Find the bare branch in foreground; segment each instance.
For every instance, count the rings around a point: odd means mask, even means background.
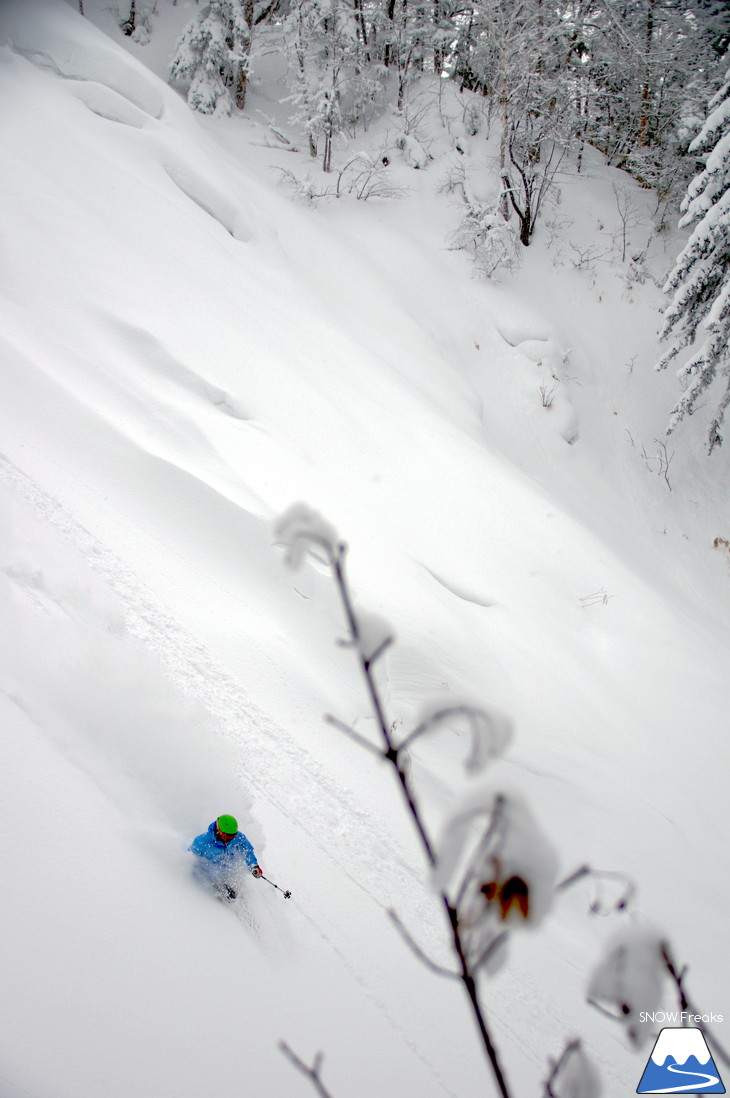
[[[367,661],[369,667],[375,664],[394,642],[394,637],[388,636],[383,641],[369,657]]]
[[[665,941],[661,948],[661,954],[668,973],[676,986],[679,998],[681,1011],[686,1012],[693,1016],[694,1024],[700,1029],[714,1053],[726,1066],[730,1068],[730,1054],[714,1035],[701,1020],[702,1012],[691,1003],[687,996],[683,983],[687,970],[686,966],[678,970],[669,950],[669,946]]]
[[[623,1021],[623,1015],[619,1012],[614,1013],[609,1010],[594,998],[588,997],[586,1002],[607,1018],[613,1021]]]
[[[609,880],[624,885],[617,899],[611,902],[611,910],[622,911],[629,907],[636,893],[636,885],[627,874],[618,871],[596,870],[588,865],[583,865],[577,870],[557,885],[556,891],[564,891],[579,881],[585,878],[592,878],[596,884],[596,893],[589,910],[593,914],[601,913],[604,904],[601,894],[601,884]]]
[[[555,1093],[552,1086],[566,1062],[580,1046],[580,1042],[576,1039],[567,1044],[558,1060],[553,1064],[551,1072],[545,1082],[545,1088],[544,1092],[545,1098],[555,1098]]]
[[[479,843],[474,850],[468,866],[463,875],[462,882],[456,897],[455,906],[458,910],[463,902],[470,881],[474,878],[479,862],[483,859],[493,840],[497,834],[502,820],[504,805],[504,797],[500,794],[495,797],[494,807],[490,812],[487,826]]]
[[[403,744],[399,746],[394,742],[391,726],[386,717],[384,703],[373,675],[368,656],[363,650],[360,622],[356,613],[345,573],[346,543],[339,542],[331,557],[334,576],[347,626],[364,679],[369,699],[382,740],[382,755],[393,767],[405,802],[420,840],[427,862],[434,867],[436,863],[435,850],[411,787],[406,767],[402,758]],[[446,894],[442,892],[440,898],[449,927],[455,959],[458,963],[458,979],[463,985],[499,1095],[503,1098],[511,1098],[498,1053],[494,1045],[486,1018],[479,999],[475,973],[468,960],[462,939],[457,908],[451,904]]]
[[[406,736],[400,745],[400,749],[408,748],[418,737],[435,728],[442,722],[450,717],[463,715],[471,720],[475,717],[483,716],[483,712],[475,707],[463,704],[458,704],[451,706],[446,706],[430,715],[427,720],[423,721]]]
[[[330,714],[325,714],[324,721],[345,734],[356,742],[360,746],[382,759],[384,757],[382,751],[349,726],[337,718]]]
[[[485,965],[507,939],[509,935],[507,931],[502,931],[493,939],[473,963],[472,966],[474,973],[477,973],[481,967]]]
[[[321,1098],[332,1098],[332,1096],[321,1081],[320,1072],[323,1060],[323,1054],[319,1051],[315,1056],[313,1065],[310,1067],[296,1055],[290,1047],[284,1041],[280,1041],[278,1047],[297,1069],[308,1078]]]
[[[569,1095],[581,1095],[581,1098],[598,1098],[601,1092],[600,1083],[597,1074],[585,1055],[580,1039],[571,1039],[566,1045],[557,1061],[550,1061],[551,1071],[544,1083],[543,1098],[565,1098]]]
[[[397,914],[393,909],[388,909],[387,914],[406,943],[414,954],[425,966],[438,975],[452,979],[459,980],[460,974],[452,971],[441,966],[434,962],[421,948],[414,940]]]

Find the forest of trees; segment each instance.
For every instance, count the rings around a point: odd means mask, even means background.
[[[427,0],[199,0],[197,13],[182,33],[170,70],[170,81],[185,94],[192,109],[213,115],[245,109],[247,88],[259,51],[278,49],[287,59],[288,86],[282,96],[291,104],[290,120],[326,174],[339,167],[334,156],[339,135],[355,133],[384,110],[406,113],[411,87],[429,73],[475,95],[498,142],[499,202],[490,209],[468,209],[462,227],[486,274],[497,264],[508,265],[518,237],[522,247],[530,244],[543,200],[566,156],[579,173],[587,144],[603,154],[609,166],[620,168],[657,194],[656,229],[676,224],[683,198],[683,225],[700,221],[666,286],[668,301],[663,335],[669,346],[658,367],[663,368],[686,346],[701,345],[679,373],[684,391],[673,412],[670,431],[696,409],[700,395],[720,387],[717,411],[709,430],[708,451],[722,443],[721,427],[730,399],[730,149],[730,113],[727,75],[730,52],[730,3],[722,0]],[[147,35],[142,0],[131,0],[124,33]]]
[[[522,211],[528,198],[524,185],[546,143],[592,143],[615,165],[664,192],[685,185],[697,166],[687,149],[726,68],[722,61],[730,43],[730,7],[721,0],[561,0],[480,0],[467,4],[454,0],[217,0],[207,0],[184,32],[171,68],[171,81],[187,92],[191,107],[209,114],[245,107],[245,87],[262,25],[278,27],[287,56],[294,118],[301,122],[309,138],[312,155],[322,155],[325,170],[331,166],[332,139],[341,127],[363,125],[388,98],[401,107],[410,81],[426,72],[435,73],[483,96],[502,129],[500,173],[508,179],[507,194]]]
[[[464,224],[474,250],[481,249],[487,271],[492,262],[505,262],[511,245],[499,227],[516,217],[520,244],[529,246],[544,196],[567,151],[579,172],[586,143],[603,153],[608,164],[622,169],[657,193],[658,229],[671,220],[685,191],[683,224],[700,221],[666,286],[671,296],[662,336],[671,341],[660,368],[699,338],[700,348],[679,373],[685,391],[673,411],[669,431],[694,411],[700,396],[719,387],[721,395],[707,436],[709,452],[722,443],[721,429],[730,398],[730,95],[726,74],[730,35],[730,4],[719,0],[425,0],[207,0],[182,34],[169,78],[186,92],[191,107],[208,114],[243,109],[258,31],[278,32],[288,63],[291,122],[302,128],[312,158],[321,156],[323,171],[333,170],[333,144],[339,132],[367,125],[376,111],[388,106],[402,111],[411,83],[428,72],[478,95],[499,136],[500,201],[494,210],[468,211]]]

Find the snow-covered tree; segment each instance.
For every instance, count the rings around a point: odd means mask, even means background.
[[[620,0],[590,0],[591,10],[586,26],[582,89],[585,132],[589,140],[607,156],[609,163],[627,170],[646,185],[656,187],[662,195],[680,197],[692,173],[692,159],[686,157],[688,143],[717,78],[718,56],[715,47],[722,32],[722,15],[715,10],[714,0],[641,0],[628,4]]]
[[[563,152],[579,128],[577,63],[581,55],[580,28],[589,0],[570,8],[566,5],[546,6],[538,0],[526,0],[518,5],[508,0],[481,0],[466,19],[460,17],[460,34],[454,38],[452,69],[461,86],[482,92],[489,99],[489,115],[500,125],[499,176],[503,186],[502,213],[507,220],[511,210],[518,216],[521,243],[529,245],[542,201],[552,183]]]
[[[152,15],[156,14],[155,9],[144,3],[138,4],[137,0],[129,0],[129,9],[126,15],[120,22],[120,28],[124,34],[140,45],[145,45],[149,42],[152,30]]]
[[[683,347],[693,346],[693,352],[678,374],[686,389],[673,410],[669,426],[670,433],[687,416],[694,412],[701,397],[724,383],[708,434],[709,452],[722,443],[721,429],[730,398],[730,76],[729,69],[721,88],[710,102],[707,120],[690,147],[690,151],[705,156],[705,168],[690,184],[682,204],[680,227],[697,222],[688,242],[678,258],[665,287],[674,297],[666,309],[662,338],[671,338],[673,344],[657,365],[661,370],[674,360]]]
[[[612,164],[630,171],[637,179],[680,197],[692,170],[685,153],[695,125],[715,84],[719,48],[730,31],[730,7],[715,0],[555,0],[550,6],[539,0],[477,0],[454,14],[448,68],[463,87],[482,92],[488,100],[491,116],[501,122],[500,177],[511,171],[510,141],[514,147],[529,130],[559,129],[556,139],[564,148],[569,134],[600,149]],[[521,166],[527,166],[523,156],[517,155]],[[516,140],[512,126],[520,124]]]
[[[697,14],[701,24],[703,36],[707,38],[711,49],[716,53],[718,57],[723,57],[730,48],[730,7],[725,0],[697,0]]]
[[[362,78],[360,59],[360,41],[355,9],[341,0],[295,0],[285,23],[285,38],[294,80],[294,91],[291,98],[297,109],[292,120],[303,126],[308,137],[311,156],[316,156],[321,141],[323,171],[331,171],[333,141],[346,124],[348,108],[353,106],[361,90]]]
[[[209,0],[185,29],[177,45],[175,55],[170,67],[169,82],[186,90],[188,103],[192,108],[205,114],[230,114],[234,105],[240,109],[244,108],[249,69],[252,30],[254,21],[253,0]]]

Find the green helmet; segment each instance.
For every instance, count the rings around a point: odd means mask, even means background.
[[[236,819],[230,815],[222,815],[218,817],[217,822],[218,830],[225,835],[236,835],[238,831],[238,824]]]

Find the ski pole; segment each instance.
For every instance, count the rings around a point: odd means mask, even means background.
[[[285,890],[261,874],[261,878],[271,885],[276,889],[281,892],[286,899],[291,898],[292,894],[290,890]]]

